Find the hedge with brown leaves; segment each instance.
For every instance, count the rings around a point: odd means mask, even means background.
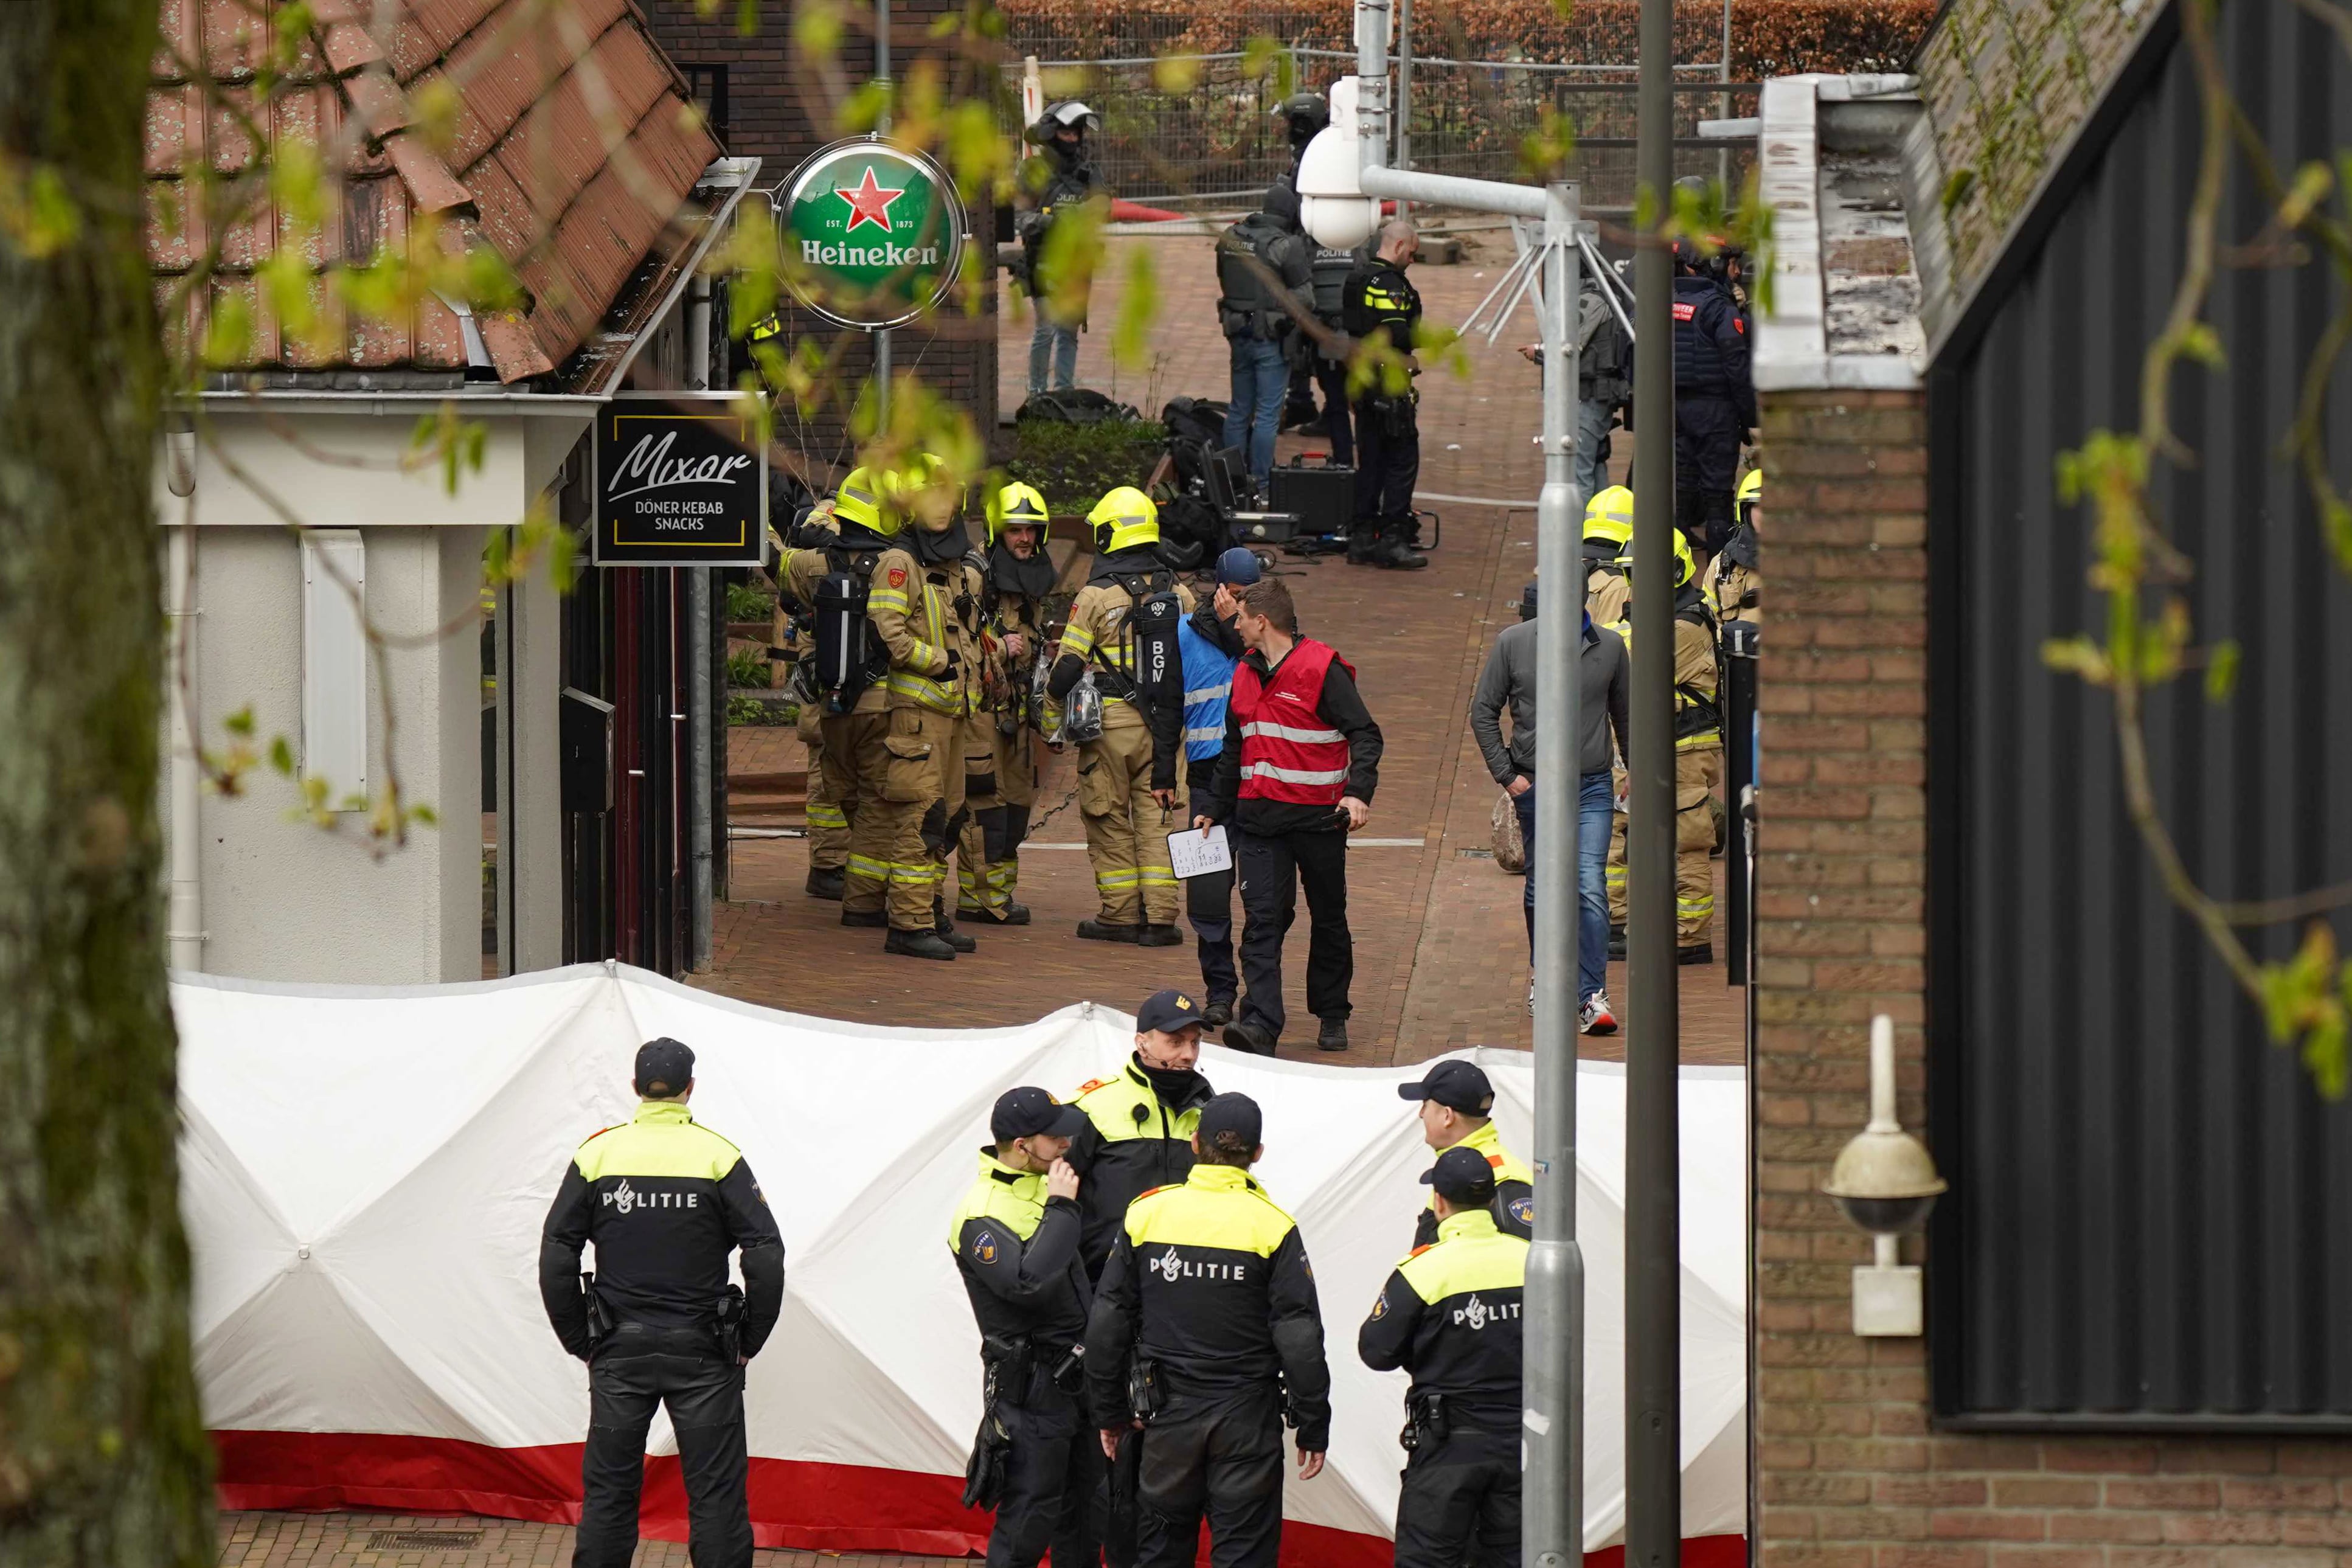
[[[1008,41],[1020,53],[1063,59],[1233,51],[1259,37],[1293,46],[1346,49],[1352,38],[1352,0],[1284,0],[1279,5],[1204,5],[1198,0],[1000,0]],[[1732,74],[1743,80],[1800,72],[1906,71],[1937,13],[1936,0],[1732,0]],[[1551,0],[1425,0],[1415,11],[1416,52],[1466,59],[1630,64],[1635,59],[1640,0],[1585,0],[1557,9]],[[1676,0],[1675,52],[1678,61],[1714,61],[1721,49],[1722,6],[1718,0]]]

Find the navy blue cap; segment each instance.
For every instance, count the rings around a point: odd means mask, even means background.
[[[1262,570],[1256,555],[1248,549],[1236,545],[1223,552],[1216,560],[1214,570],[1215,580],[1219,584],[1243,586],[1255,584],[1261,579]]]
[[[685,1089],[694,1075],[695,1056],[691,1048],[676,1039],[665,1037],[645,1043],[635,1055],[633,1084],[639,1095],[650,1098],[672,1098]]]
[[[1171,989],[1158,992],[1144,1000],[1135,1016],[1138,1033],[1156,1031],[1172,1034],[1185,1027],[1197,1027],[1202,1025],[1202,1005],[1186,992]]]
[[[1454,1059],[1436,1062],[1420,1082],[1398,1086],[1399,1097],[1408,1100],[1431,1100],[1461,1112],[1479,1116],[1491,1115],[1495,1095],[1490,1082],[1484,1071],[1468,1060]]]
[[[992,1135],[999,1144],[1031,1136],[1074,1137],[1087,1122],[1087,1115],[1075,1105],[1056,1102],[1047,1090],[1034,1086],[1020,1086],[1005,1091],[993,1104],[991,1123]]]
[[[1245,1093],[1227,1092],[1213,1096],[1201,1110],[1197,1135],[1204,1147],[1212,1143],[1220,1133],[1234,1133],[1245,1146],[1254,1149],[1262,1144],[1262,1112],[1256,1102]]]
[[[1432,1185],[1436,1193],[1454,1204],[1473,1207],[1491,1204],[1496,1194],[1496,1170],[1486,1156],[1459,1143],[1441,1152],[1433,1167],[1419,1179],[1423,1184]]]

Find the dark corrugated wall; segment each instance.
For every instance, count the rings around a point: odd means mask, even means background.
[[[2081,183],[2054,191],[2056,217],[2020,270],[1990,285],[1932,370],[1930,1100],[1937,1152],[1953,1184],[1932,1233],[1931,1352],[1938,1416],[1953,1426],[2352,1429],[2352,1107],[2324,1102],[2187,921],[2174,913],[2123,806],[2108,699],[2041,662],[2044,639],[2102,630],[2104,609],[2086,586],[2090,515],[2054,499],[2053,461],[2094,428],[2137,426],[2141,361],[2177,286],[2200,129],[2189,49],[2173,40]],[[2200,638],[2237,637],[2245,661],[2235,700],[2208,707],[2193,678],[2157,698],[2148,724],[2158,787],[2189,866],[2220,897],[2254,900],[2352,880],[2352,584],[2324,552],[2313,503],[2279,450],[2310,348],[2342,297],[2320,263],[2227,272],[2210,313],[2229,354],[2227,372],[2178,374],[2174,426],[2200,458],[2194,468],[2161,468],[2155,491],[2171,535],[2196,564],[2189,595]],[[2223,47],[2242,100],[2286,168],[2352,145],[2352,69],[2338,42],[2288,4],[2222,6]],[[2352,483],[2352,373],[2337,374],[2331,422],[2338,486]],[[2255,237],[2265,219],[2242,162],[2223,244]],[[2258,932],[2258,954],[2284,956],[2299,928]],[[2338,943],[2352,951],[2352,918],[2337,912]]]

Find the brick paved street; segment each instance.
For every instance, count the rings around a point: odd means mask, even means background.
[[[1466,730],[1467,700],[1495,632],[1511,622],[1534,556],[1532,497],[1540,481],[1535,374],[1514,352],[1534,331],[1525,310],[1501,342],[1466,344],[1467,378],[1435,368],[1423,377],[1423,494],[1519,500],[1517,508],[1423,500],[1444,517],[1443,542],[1424,573],[1384,573],[1327,558],[1282,561],[1307,626],[1349,657],[1387,742],[1380,790],[1363,839],[1420,842],[1366,846],[1350,854],[1350,916],[1357,940],[1352,1050],[1339,1061],[1412,1061],[1467,1045],[1524,1045],[1528,1037],[1520,884],[1485,858],[1494,790]],[[797,839],[740,840],[732,846],[734,901],[719,913],[716,969],[698,983],[749,1000],[828,1016],[894,1016],[948,1026],[1020,1022],[1081,995],[1128,1007],[1150,988],[1198,981],[1189,948],[1147,951],[1077,942],[1069,931],[1095,904],[1075,805],[1042,824],[1023,857],[1022,895],[1037,918],[1026,930],[974,930],[982,950],[950,968],[885,957],[877,933],[839,928],[836,906],[804,897],[805,847]],[[1179,393],[1223,397],[1228,380],[1223,340],[1200,325],[1214,319],[1209,239],[1118,238],[1112,247],[1151,246],[1164,303],[1145,370],[1113,367],[1107,327],[1081,337],[1080,380],[1152,411]],[[1684,1053],[1690,1061],[1741,1060],[1739,1005],[1717,966],[1685,972]],[[1433,321],[1460,320],[1494,282],[1498,249],[1414,271]],[[1292,1026],[1283,1054],[1316,1056],[1302,999],[1307,924],[1301,918],[1286,957]],[[736,773],[803,767],[789,732],[768,731],[732,763]],[[1000,368],[1004,406],[1020,402],[1026,366],[1026,323],[1007,323]],[[1040,813],[1068,794],[1068,762],[1048,772]],[[1116,296],[1108,287],[1096,296],[1096,322],[1115,319]],[[1623,1035],[1586,1044],[1593,1056],[1621,1055]],[[1630,461],[1631,441],[1620,431],[1614,458],[1621,471]],[[1286,435],[1279,457],[1320,444]],[[1114,254],[1100,276],[1124,277],[1126,258]],[[1625,981],[1618,965],[1611,991],[1622,1008]]]
[[[1528,500],[1518,509],[1423,500],[1444,516],[1444,539],[1424,573],[1401,574],[1283,558],[1305,622],[1354,661],[1387,746],[1369,838],[1419,842],[1358,848],[1349,857],[1350,910],[1356,939],[1354,1048],[1343,1058],[1320,1058],[1303,1005],[1304,918],[1286,955],[1293,1026],[1282,1054],[1374,1065],[1412,1062],[1465,1046],[1528,1043],[1521,884],[1487,858],[1488,815],[1496,795],[1465,729],[1469,695],[1495,632],[1511,622],[1534,556],[1532,498],[1540,479],[1534,374],[1511,350],[1534,331],[1524,313],[1502,344],[1469,344],[1470,378],[1434,372],[1423,377],[1423,492]],[[1023,857],[1022,895],[1037,918],[1025,931],[978,931],[981,952],[946,966],[885,957],[877,932],[841,929],[835,906],[804,897],[805,845],[798,839],[739,839],[731,845],[734,900],[718,911],[716,967],[696,984],[754,1002],[822,1015],[953,1026],[1023,1022],[1084,995],[1126,1008],[1158,985],[1198,983],[1190,948],[1148,951],[1076,942],[1069,928],[1095,907],[1075,805],[1045,822]],[[571,1528],[479,1519],[245,1513],[223,1516],[221,1563],[244,1568],[499,1568],[568,1563]],[[1223,397],[1227,381],[1223,341],[1198,325],[1213,320],[1207,239],[1127,240],[1154,246],[1165,305],[1149,374],[1118,373],[1116,395],[1151,407],[1180,393]],[[1740,1003],[1717,965],[1684,971],[1683,1058],[1697,1063],[1742,1060]],[[1494,261],[1475,259],[1414,272],[1434,320],[1459,320],[1494,281]],[[735,729],[730,773],[776,775],[806,766],[793,731]],[[761,1551],[758,1568],[917,1568],[923,1559]],[[1082,338],[1080,380],[1112,391],[1107,329]],[[1025,329],[1008,324],[1003,362],[1005,406],[1021,401]],[[377,1531],[479,1531],[470,1545],[369,1544]],[[642,1568],[686,1568],[684,1545],[646,1542],[635,1560]],[[1046,776],[1041,814],[1069,789],[1066,760]],[[1622,1036],[1583,1042],[1585,1056],[1621,1058]],[[1096,321],[1108,324],[1117,307],[1108,289],[1097,296]],[[1623,965],[1612,965],[1611,993],[1624,1006]],[[1630,463],[1631,441],[1617,433],[1618,470]],[[1113,257],[1103,276],[1124,276],[1124,258]],[[1282,456],[1312,444],[1286,435]]]

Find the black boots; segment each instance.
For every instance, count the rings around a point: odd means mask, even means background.
[[[884,951],[888,953],[936,960],[953,961],[958,951],[933,931],[908,931],[893,928],[887,932]]]
[[[1349,1048],[1346,1018],[1328,1018],[1321,1021],[1318,1040],[1318,1050],[1324,1052],[1344,1052]]]
[[[1427,567],[1428,559],[1411,546],[1416,525],[1411,516],[1401,520],[1389,520],[1381,525],[1380,542],[1373,553],[1372,563],[1384,569],[1419,570]]]
[[[838,901],[845,896],[845,871],[840,868],[823,870],[813,868],[808,872],[804,887],[807,896],[817,899]]]
[[[1080,940],[1085,940],[1133,944],[1139,942],[1142,928],[1136,925],[1114,925],[1097,920],[1079,921],[1076,929],[1076,934]]]
[[[1146,923],[1136,939],[1138,945],[1145,947],[1171,947],[1182,945],[1182,936],[1173,924],[1155,924]]]
[[[1234,1002],[1228,999],[1212,998],[1203,1011],[1202,1023],[1208,1027],[1221,1027],[1231,1022],[1234,1011]]]
[[[1353,524],[1349,536],[1348,558],[1350,564],[1369,564],[1386,569],[1419,570],[1427,566],[1427,557],[1411,547],[1416,525],[1411,515],[1373,523],[1360,521]]]
[[[974,939],[960,934],[946,911],[943,900],[934,899],[934,933],[944,942],[959,953],[970,953],[976,951],[977,944]]]

